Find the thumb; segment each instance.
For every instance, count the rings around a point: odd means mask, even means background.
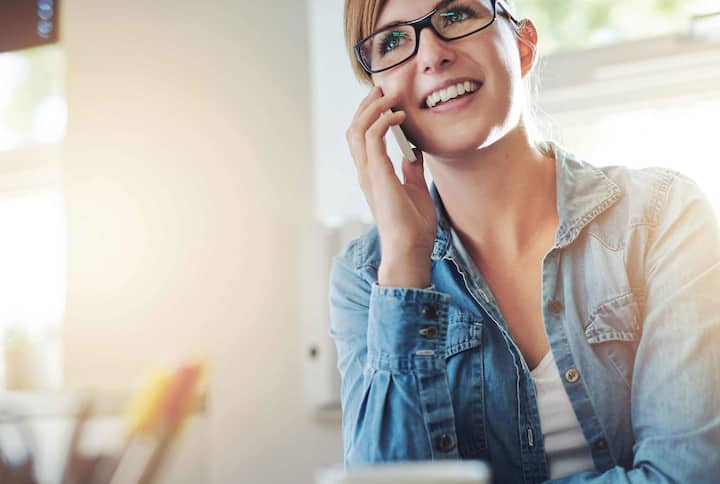
[[[424,165],[423,154],[420,149],[414,148],[413,151],[416,157],[416,162],[411,162],[405,158],[403,158],[402,165],[402,171],[404,179],[404,184],[422,186],[427,187],[424,176]]]

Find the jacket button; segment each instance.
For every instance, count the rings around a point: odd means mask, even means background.
[[[437,449],[443,452],[447,452],[451,451],[454,447],[454,443],[452,437],[447,434],[442,434],[437,440]]]
[[[437,313],[435,307],[431,305],[425,305],[424,307],[423,305],[421,312],[422,316],[426,318],[431,320],[436,319],[437,315]]]
[[[595,447],[598,449],[603,450],[607,449],[608,445],[607,440],[604,438],[599,438],[595,443]]]
[[[554,299],[549,301],[548,306],[549,311],[556,314],[561,312],[563,307],[562,303],[558,300]]]
[[[569,368],[565,373],[565,378],[569,383],[573,383],[577,382],[580,378],[580,374],[578,370],[573,368]]]
[[[429,327],[422,328],[419,332],[420,335],[428,339],[434,339],[438,337],[439,333],[437,326],[427,326]]]

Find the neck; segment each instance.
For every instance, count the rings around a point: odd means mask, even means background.
[[[428,156],[428,165],[453,227],[471,251],[500,251],[510,257],[519,257],[528,250],[554,236],[557,225],[555,162],[553,158],[542,153],[531,143],[526,131],[520,125],[497,142],[457,158],[442,158]]]

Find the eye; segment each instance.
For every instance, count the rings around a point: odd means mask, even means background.
[[[457,10],[455,11],[444,12],[440,14],[440,15],[444,22],[444,25],[450,25],[461,22],[468,19],[471,15],[467,11],[463,10]]]
[[[462,25],[468,25],[477,21],[484,20],[492,16],[491,12],[483,8],[480,2],[454,2],[443,10],[438,12],[437,26],[444,29],[449,29],[456,26]]]
[[[381,53],[388,53],[402,45],[406,40],[407,32],[399,31],[393,31],[386,34],[383,39],[381,43]]]

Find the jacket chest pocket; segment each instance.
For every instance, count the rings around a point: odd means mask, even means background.
[[[483,320],[468,313],[459,311],[451,306],[448,313],[448,330],[444,356],[446,360],[465,351],[480,347],[482,343],[482,334]]]
[[[631,383],[636,350],[640,334],[640,313],[638,305],[632,293],[629,293],[601,304],[593,311],[585,324],[585,336],[596,354],[601,360],[614,369],[629,388]]]
[[[467,312],[462,312],[450,306],[448,316],[448,328],[445,352],[448,380],[456,422],[456,429],[458,440],[458,450],[462,458],[487,458],[487,447],[485,431],[484,368],[483,361],[483,320]]]

